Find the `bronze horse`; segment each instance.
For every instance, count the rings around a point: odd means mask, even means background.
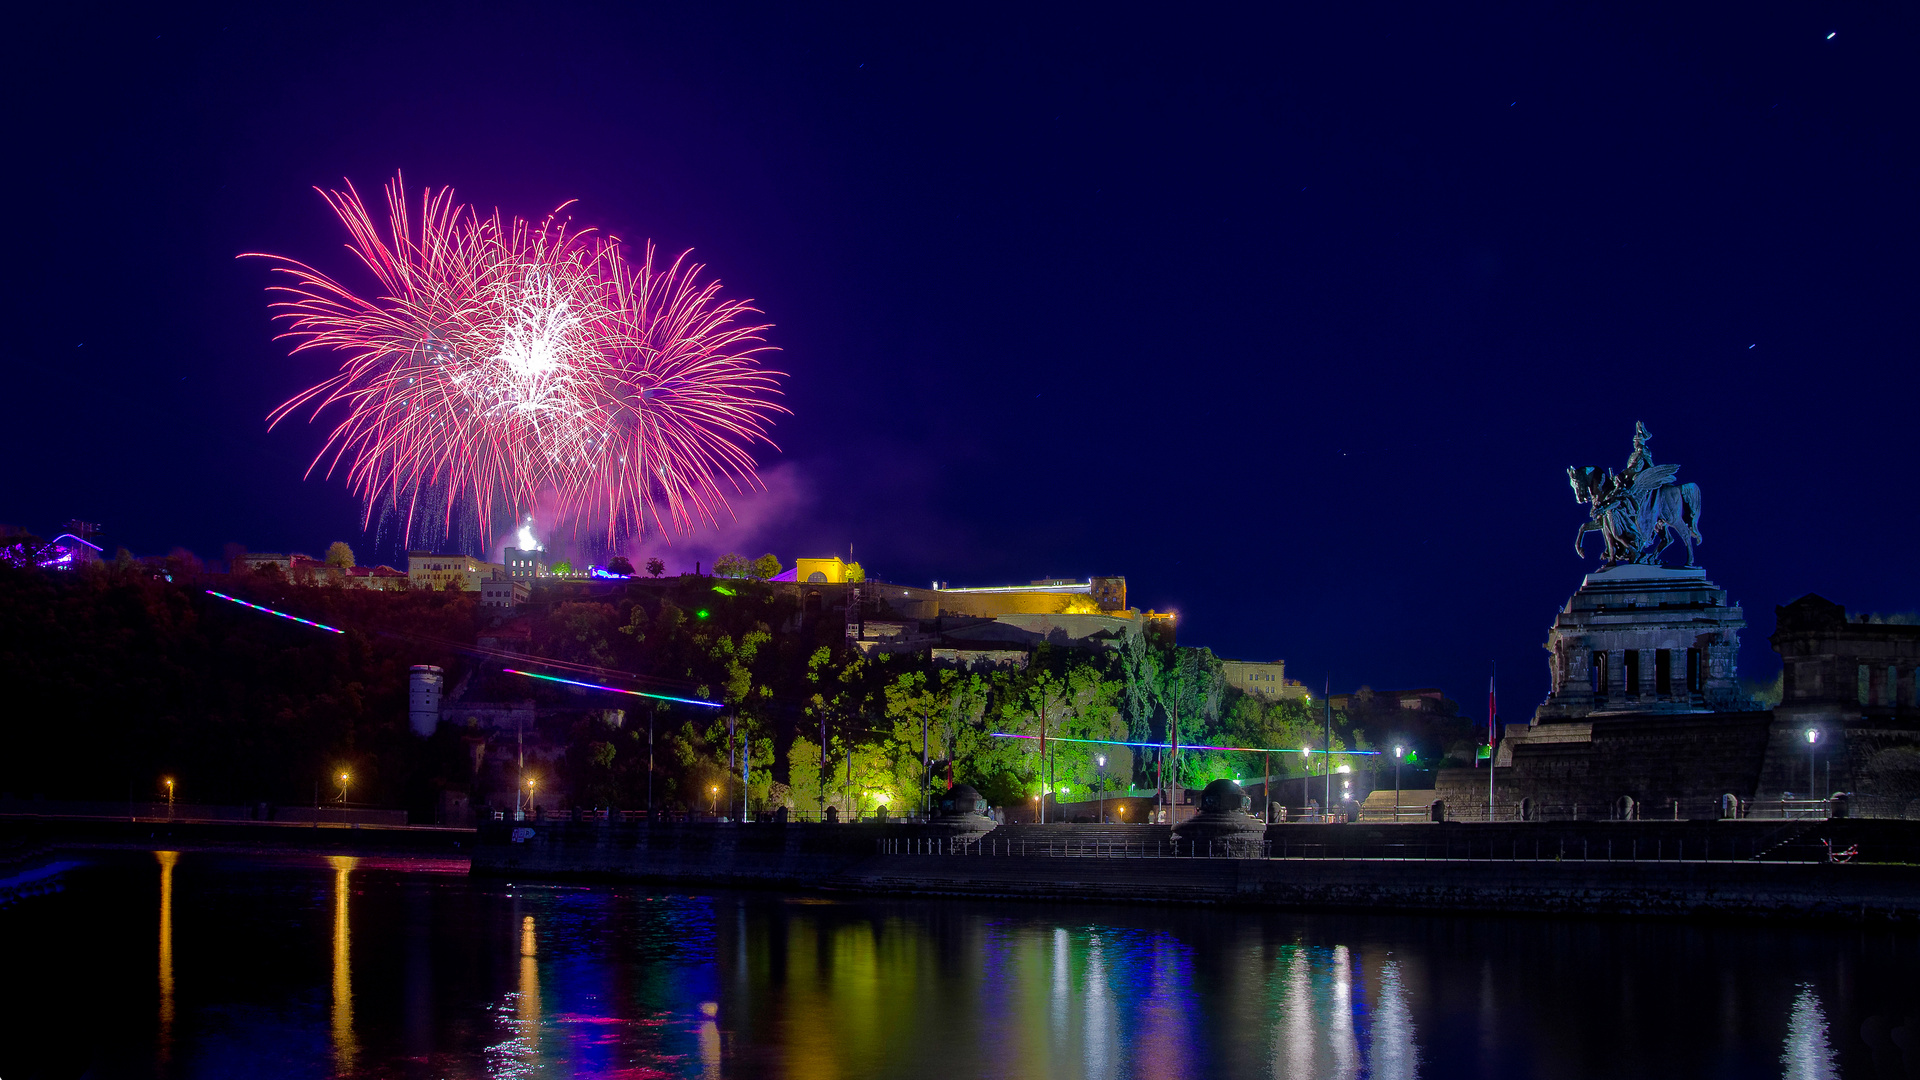
[[[1700,530],[1701,496],[1698,484],[1673,484],[1678,465],[1651,466],[1628,478],[1588,466],[1583,468],[1569,467],[1567,473],[1577,501],[1589,505],[1591,520],[1581,525],[1575,536],[1576,555],[1584,559],[1583,538],[1589,532],[1601,532],[1606,542],[1605,561],[1608,568],[1621,563],[1659,564],[1663,553],[1677,538],[1687,546],[1687,566],[1694,566],[1694,545],[1703,541]]]

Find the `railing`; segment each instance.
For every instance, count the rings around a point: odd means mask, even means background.
[[[1783,839],[1778,833],[1717,839],[1656,838],[1489,840],[1460,835],[1429,843],[1354,843],[1243,840],[1133,842],[1098,840],[963,839],[932,837],[876,838],[875,854],[965,857],[1154,859],[1169,858],[1252,858],[1301,861],[1579,862],[1721,864],[1762,862],[1828,862],[1826,850],[1818,840],[1799,845],[1801,830]]]
[[[538,817],[533,811],[525,811],[522,820],[531,821],[538,820],[556,822],[574,820],[593,824],[654,822],[661,823],[739,823],[738,811],[721,808],[718,813],[704,810],[632,810],[597,808],[583,809],[576,819],[569,810]],[[817,811],[789,811],[783,821],[794,822],[921,824],[930,819],[917,813],[903,814],[890,811],[883,816],[877,811],[868,810],[826,818]],[[778,823],[782,820],[775,811],[753,811],[744,823]],[[513,810],[494,810],[492,816],[494,820],[514,819]]]
[[[1512,822],[1701,821],[1741,819],[1823,819],[1835,817],[1905,818],[1905,802],[1891,799],[1842,798],[1838,799],[1729,800],[1708,798],[1670,799],[1654,801],[1548,804],[1524,802],[1499,802],[1490,809],[1484,797],[1477,800],[1444,801],[1445,821],[1467,823]],[[1423,807],[1416,813],[1405,807],[1397,820],[1388,811],[1361,812],[1361,822],[1429,820],[1429,808]]]
[[[1294,841],[1284,836],[1273,844],[1272,858],[1312,860],[1409,860],[1537,862],[1634,862],[1745,863],[1759,861],[1825,861],[1824,850],[1815,845],[1787,850],[1799,833],[1784,840],[1776,833],[1718,838],[1633,837],[1595,838],[1478,838],[1471,832],[1448,832],[1432,841],[1343,843],[1338,841]]]
[[[1101,840],[1065,840],[1055,841],[940,838],[903,838],[881,838],[875,841],[877,854],[1028,858],[1053,857],[1125,859],[1160,858],[1267,858],[1272,856],[1272,843],[1264,841],[1244,840],[1130,842]]]

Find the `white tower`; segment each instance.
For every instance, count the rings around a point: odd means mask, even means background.
[[[429,737],[434,734],[440,720],[440,701],[444,678],[444,669],[433,665],[413,665],[410,670],[409,717],[411,730],[422,737]]]

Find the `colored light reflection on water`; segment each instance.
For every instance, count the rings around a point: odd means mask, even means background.
[[[1453,918],[1365,918],[1188,909],[854,900],[756,894],[697,895],[468,880],[460,865],[344,857],[265,859],[195,853],[103,854],[70,875],[66,891],[0,909],[15,948],[1,1003],[0,1075],[192,1076],[784,1077],[811,1080],[899,1077],[1324,1077],[1378,1080],[1464,1076],[1903,1076],[1920,1026],[1920,995],[1909,976],[1920,951],[1914,934],[1877,931]]]

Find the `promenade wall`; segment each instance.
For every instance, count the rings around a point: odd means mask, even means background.
[[[507,877],[645,881],[693,886],[753,886],[873,894],[1210,904],[1293,909],[1679,916],[1711,914],[1771,918],[1815,916],[1920,921],[1920,867],[1904,863],[1828,864],[1816,832],[1841,844],[1893,848],[1912,843],[1902,822],[1754,823],[1588,823],[1587,830],[1532,825],[1276,826],[1267,831],[1274,858],[1208,858],[1205,851],[1175,846],[1164,827],[1005,826],[962,848],[943,842],[938,827],[891,825],[694,825],[491,824],[481,827],[472,862],[472,873]]]

